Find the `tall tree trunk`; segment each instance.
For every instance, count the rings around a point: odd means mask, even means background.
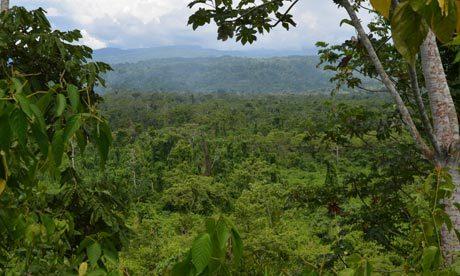
[[[385,86],[389,91],[395,102],[402,119],[417,146],[425,157],[429,159],[434,157],[433,151],[429,148],[421,136],[414,123],[410,113],[395,86],[384,69],[384,68],[375,50],[356,13],[349,0],[341,0],[340,4],[346,9],[355,28],[358,33],[360,41],[365,48],[371,60],[375,67],[377,72]]]
[[[456,255],[460,253],[460,242],[456,235],[455,230],[460,231],[460,213],[458,209],[455,205],[456,203],[460,203],[460,174],[458,169],[459,165],[458,158],[454,157],[450,157],[447,166],[453,182],[455,184],[455,188],[452,197],[444,201],[445,207],[445,211],[452,221],[453,228],[450,232],[444,224],[441,231],[442,238],[442,242],[441,246],[443,254],[446,264],[452,264],[455,260]]]
[[[460,243],[456,235],[455,230],[460,230],[460,212],[454,205],[460,203],[460,175],[458,170],[459,164],[455,153],[459,137],[459,124],[454,103],[450,91],[446,78],[435,35],[430,31],[421,47],[421,58],[424,77],[430,101],[430,105],[434,124],[434,132],[444,152],[444,156],[440,156],[437,161],[442,166],[447,168],[455,185],[455,189],[452,197],[445,200],[445,210],[452,222],[453,228],[450,232],[444,224],[442,229],[442,249],[447,265],[453,262],[456,253],[460,252]]]
[[[5,11],[9,9],[9,0],[1,0],[1,4],[0,9],[1,12]]]
[[[452,145],[456,143],[459,138],[459,124],[453,100],[451,96],[437,44],[435,35],[430,31],[421,47],[421,58],[424,77],[426,86],[430,100],[430,104],[434,125],[434,131],[439,142],[447,154]]]
[[[427,87],[430,99],[430,105],[434,122],[434,131],[437,139],[444,152],[442,156],[435,156],[430,154],[430,150],[423,140],[414,124],[411,116],[400,95],[385,71],[380,60],[361,23],[354,9],[349,0],[340,0],[340,4],[346,9],[360,38],[360,41],[368,52],[370,59],[374,65],[382,81],[393,97],[402,118],[417,146],[427,158],[436,158],[437,163],[449,169],[451,176],[456,188],[453,197],[445,201],[446,207],[446,211],[453,223],[454,229],[460,229],[460,216],[459,211],[455,208],[455,203],[460,203],[460,174],[458,171],[458,163],[453,155],[451,148],[458,148],[458,143],[459,131],[458,120],[443,68],[442,63],[434,34],[430,32],[427,37],[421,48],[421,55],[424,74]],[[444,227],[442,231],[442,237],[443,241],[442,246],[443,254],[446,259],[447,263],[452,262],[456,252],[460,250],[460,244],[456,236],[454,231],[449,231]]]

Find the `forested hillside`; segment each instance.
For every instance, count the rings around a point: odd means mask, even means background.
[[[329,81],[331,75],[316,67],[319,61],[318,57],[310,56],[290,56],[292,57],[262,58],[224,57],[206,58],[178,58],[156,59],[134,63],[126,63],[113,65],[114,71],[106,75],[108,87],[114,90],[127,90],[145,92],[156,92],[160,91],[167,92],[254,92],[267,93],[284,92],[329,91],[332,87]]]
[[[131,49],[105,48],[94,51],[94,59],[98,61],[106,62],[110,64],[127,63],[135,63],[141,61],[145,61],[153,59],[176,58],[222,57],[224,56],[262,58],[286,56],[316,54],[316,50],[312,49],[308,49],[300,51],[290,50],[276,50],[260,49],[232,51],[219,50],[189,45],[178,45],[176,46],[162,46],[149,48]]]
[[[243,275],[257,275],[263,271],[268,275],[298,275],[309,269],[340,271],[364,260],[370,262],[375,270],[385,272],[395,271],[404,272],[416,259],[413,251],[421,233],[414,231],[419,222],[413,220],[430,214],[429,196],[425,195],[414,201],[415,194],[420,185],[430,185],[434,178],[427,178],[431,171],[429,163],[419,158],[414,145],[408,136],[402,133],[402,127],[387,98],[372,96],[344,96],[334,99],[320,95],[283,95],[185,94],[164,93],[144,94],[106,94],[102,109],[109,119],[114,131],[114,146],[103,176],[94,175],[95,161],[90,150],[77,164],[90,183],[102,177],[106,183],[112,183],[111,193],[117,194],[122,202],[131,202],[126,222],[135,235],[121,255],[121,265],[132,275],[164,275],[186,252],[197,235],[204,231],[207,218],[223,215],[231,220],[239,231],[244,247],[244,255],[236,271]]]
[[[460,2],[455,0],[399,1],[361,1],[337,0],[329,3],[349,14],[340,24],[351,26],[357,34],[339,44],[317,42],[318,56],[296,56],[257,58],[206,55],[212,50],[199,48],[187,57],[180,57],[182,49],[164,49],[164,57],[133,62],[141,51],[105,49],[106,58],[134,59],[132,63],[109,65],[96,59],[91,48],[80,44],[82,38],[104,46],[112,41],[99,41],[85,30],[55,31],[42,8],[30,11],[23,7],[10,7],[9,0],[0,3],[0,275],[130,276],[135,275],[197,276],[265,275],[344,276],[399,275],[460,275],[460,125],[459,121],[460,45]],[[296,25],[292,10],[299,0],[240,1],[236,0],[189,0],[190,15],[188,23],[194,29],[213,23],[219,40],[253,43],[279,25],[288,30]],[[109,2],[126,21],[126,12],[153,2],[146,1],[132,7]],[[363,26],[362,11],[376,15],[367,26]],[[143,14],[151,24],[161,22]],[[89,17],[79,21],[98,24]],[[61,13],[56,7],[51,18]]]

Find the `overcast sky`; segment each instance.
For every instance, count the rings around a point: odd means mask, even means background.
[[[11,0],[11,5],[21,5],[30,9],[40,7],[46,9],[53,27],[61,29],[81,29],[84,35],[84,44],[94,48],[114,47],[121,48],[139,48],[168,45],[199,45],[204,47],[220,49],[240,49],[241,45],[231,42],[217,42],[214,27],[202,28],[196,31],[192,31],[191,27],[186,25],[187,19],[191,12],[186,7],[189,0]],[[289,50],[312,49],[316,41],[338,42],[348,38],[355,33],[348,25],[339,28],[339,23],[346,15],[343,10],[339,10],[331,0],[301,0],[293,11],[298,27],[288,32],[280,28],[262,38],[250,47],[255,48]]]

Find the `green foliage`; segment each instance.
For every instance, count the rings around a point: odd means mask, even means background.
[[[296,26],[290,13],[291,7],[285,8],[287,6],[295,5],[298,1],[275,0],[260,2],[253,0],[236,1],[232,0],[215,1],[213,0],[196,0],[189,3],[188,7],[195,10],[194,14],[190,16],[188,23],[194,30],[209,23],[213,20],[218,27],[218,39],[225,41],[230,38],[234,37],[243,44],[252,43],[257,40],[257,33],[262,34],[267,33],[279,24],[288,31],[291,26]]]
[[[79,31],[64,32],[52,30],[43,10],[28,11],[23,8],[16,7],[0,14],[0,125],[2,134],[0,140],[0,181],[1,185],[0,204],[0,273],[21,274],[44,274],[87,270],[88,273],[102,269],[106,271],[117,271],[117,252],[125,229],[121,217],[121,206],[109,189],[104,191],[99,183],[84,183],[74,168],[76,144],[80,145],[81,152],[89,141],[100,149],[100,165],[104,164],[112,137],[107,121],[100,115],[96,107],[100,98],[94,91],[95,86],[105,83],[100,76],[111,68],[106,64],[90,62],[92,51],[87,47],[74,44],[82,37]],[[90,267],[81,264],[89,259]]]
[[[119,91],[158,92],[194,92],[198,93],[209,92],[256,92],[261,93],[300,92],[311,91],[320,92],[331,87],[328,81],[329,74],[316,67],[317,57],[311,56],[290,56],[290,57],[256,58],[230,57],[200,58],[160,58],[134,63],[125,63],[114,65],[114,70],[106,75],[107,83],[110,90]]]
[[[425,184],[434,187],[438,174],[428,177],[433,169],[427,161],[421,159],[387,98],[374,95],[341,95],[334,98],[318,95],[269,95],[138,93],[106,94],[102,109],[115,129],[114,149],[107,163],[108,176],[127,197],[135,200],[128,223],[136,235],[121,255],[121,265],[132,274],[168,274],[176,263],[180,263],[194,273],[206,262],[193,261],[194,240],[200,239],[199,259],[208,260],[209,240],[202,235],[207,233],[213,243],[212,233],[204,225],[209,217],[227,217],[236,224],[244,247],[243,256],[238,264],[233,264],[230,253],[225,260],[233,274],[299,274],[309,271],[358,274],[369,270],[381,272],[395,271],[401,273],[422,272],[422,252],[431,246],[438,247],[436,230],[425,241],[420,221],[433,221],[432,192],[422,196],[418,188]],[[87,175],[92,174],[95,160],[86,158],[81,161]],[[440,270],[433,260],[430,271]]]
[[[218,219],[208,219],[206,223],[206,233],[202,234],[196,238],[191,247],[190,252],[186,255],[185,260],[175,265],[172,270],[172,275],[231,275],[233,264],[239,264],[243,251],[242,241],[238,232],[228,219],[221,217]]]

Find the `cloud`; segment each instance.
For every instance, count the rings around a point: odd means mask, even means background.
[[[102,41],[91,35],[84,29],[81,31],[83,37],[80,41],[80,43],[90,47],[94,49],[98,49],[105,48],[108,46],[106,42]]]
[[[223,49],[238,49],[242,47],[238,44],[233,42],[220,42],[216,40],[215,26],[211,26],[194,31],[186,24],[191,11],[187,8],[187,4],[190,0],[48,0],[11,0],[12,5],[21,5],[31,8],[43,7],[47,10],[54,27],[61,29],[79,29],[84,30],[84,43],[96,48],[104,47],[135,48],[165,45],[195,45]],[[340,28],[339,23],[346,15],[343,10],[339,10],[332,1],[304,0],[293,11],[298,27],[293,29],[288,32],[280,28],[267,35],[262,37],[253,45],[245,48],[292,49],[313,48],[314,43],[319,40],[331,42],[341,41],[353,35],[354,31],[349,27],[345,26]],[[370,17],[364,14],[365,22]]]

